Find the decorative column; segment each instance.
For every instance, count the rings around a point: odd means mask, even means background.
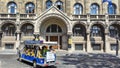
[[[109,27],[108,26],[109,20],[108,13],[105,13],[105,26],[106,24],[105,33],[105,41],[104,39],[105,47],[105,52],[108,53],[110,52],[110,44],[108,38],[109,30],[108,32]]]
[[[20,46],[20,33],[21,35],[20,30],[20,15],[18,11],[16,15],[17,15],[16,18],[17,16],[16,23],[16,48],[15,49]]]
[[[92,49],[91,44],[90,38],[90,34],[91,33],[87,32],[87,52],[91,52]]]
[[[108,53],[110,52],[110,45],[108,39],[108,33],[105,33],[105,42],[104,40],[105,44],[105,52]]]
[[[87,26],[86,30],[87,38],[87,43],[86,41],[87,45],[86,44],[87,47],[87,52],[91,52],[92,50],[90,38],[90,26],[89,28],[90,24],[90,13],[87,13]]]
[[[16,32],[16,40],[19,41],[20,41],[20,37],[21,33],[20,32]]]

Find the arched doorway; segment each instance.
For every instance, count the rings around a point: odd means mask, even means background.
[[[72,39],[78,39],[74,41],[74,40],[72,42],[74,46],[74,49],[80,51],[85,51],[86,49],[86,42],[85,44],[86,36],[86,29],[84,25],[80,23],[76,24],[75,24],[72,30],[73,35],[72,38]]]
[[[105,37],[104,32],[105,30],[103,26],[99,24],[96,24],[92,25],[90,33],[90,38],[93,51],[105,51],[105,43],[104,40],[105,42]]]
[[[3,50],[5,49],[6,50],[11,50],[15,49],[16,45],[15,44],[15,38],[16,40],[15,36],[16,30],[16,26],[12,23],[11,23],[7,22],[9,23],[5,23],[1,26],[2,34],[3,32],[2,36],[2,40],[0,40],[1,41],[1,45]]]
[[[118,51],[119,49],[119,42],[118,42],[120,38],[120,25],[116,24],[113,24],[109,26],[109,33],[110,39],[113,39],[111,40],[110,41],[110,50],[112,51],[116,51],[118,47]]]
[[[42,23],[40,27],[40,35],[43,39],[45,42],[57,42],[57,46],[53,47],[55,48],[58,49],[65,49],[65,51],[68,47],[67,40],[67,28],[65,22],[58,18],[54,17],[50,17],[50,18],[45,19]]]

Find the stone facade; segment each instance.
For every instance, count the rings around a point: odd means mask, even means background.
[[[46,41],[54,42],[58,42],[58,49],[71,51],[88,52],[99,53],[97,52],[108,53],[115,53],[117,48],[119,48],[118,49],[120,53],[120,43],[119,45],[120,29],[120,5],[118,4],[120,0],[113,0],[112,2],[116,7],[115,14],[109,14],[108,11],[108,2],[106,2],[102,3],[102,0],[58,0],[62,2],[62,10],[60,10],[56,4],[57,0],[50,0],[52,1],[52,4],[50,8],[46,9],[46,1],[48,0],[0,0],[0,39],[1,37],[0,41],[1,47],[0,45],[0,50],[16,50],[17,47],[21,46],[24,40],[31,40],[35,37],[32,35],[39,35],[40,40],[43,40],[43,42],[48,42]],[[82,9],[82,14],[74,14],[74,6],[77,2],[78,3],[82,5],[83,11]],[[91,10],[90,7],[92,4],[96,4],[100,6],[99,7],[98,14],[94,14],[92,15],[90,14]],[[13,2],[17,5],[16,12],[14,13],[8,13],[9,10],[8,6],[10,2],[11,3]],[[34,12],[32,13],[26,13],[26,5],[27,3],[31,3],[34,4]],[[113,26],[111,25],[115,26],[117,32],[110,30],[110,26]],[[77,30],[78,28],[78,32]]]

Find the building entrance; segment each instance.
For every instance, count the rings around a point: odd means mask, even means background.
[[[46,41],[53,42],[57,42],[57,45],[54,45],[53,48],[56,49],[62,49],[62,36],[46,36]]]

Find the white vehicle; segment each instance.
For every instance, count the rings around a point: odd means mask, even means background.
[[[52,44],[48,42],[46,43],[39,43],[39,41],[35,41],[29,40],[31,41],[28,40],[24,42],[24,47],[20,50],[19,57],[20,62],[21,60],[28,61],[28,62],[33,63],[33,67],[36,68],[37,65],[44,66],[48,66],[57,64],[56,63],[56,54],[52,52],[47,49],[43,48],[45,49],[42,51],[42,47],[44,47],[48,48],[48,47],[53,45],[53,44],[52,42]],[[56,44],[58,43],[53,43]]]

